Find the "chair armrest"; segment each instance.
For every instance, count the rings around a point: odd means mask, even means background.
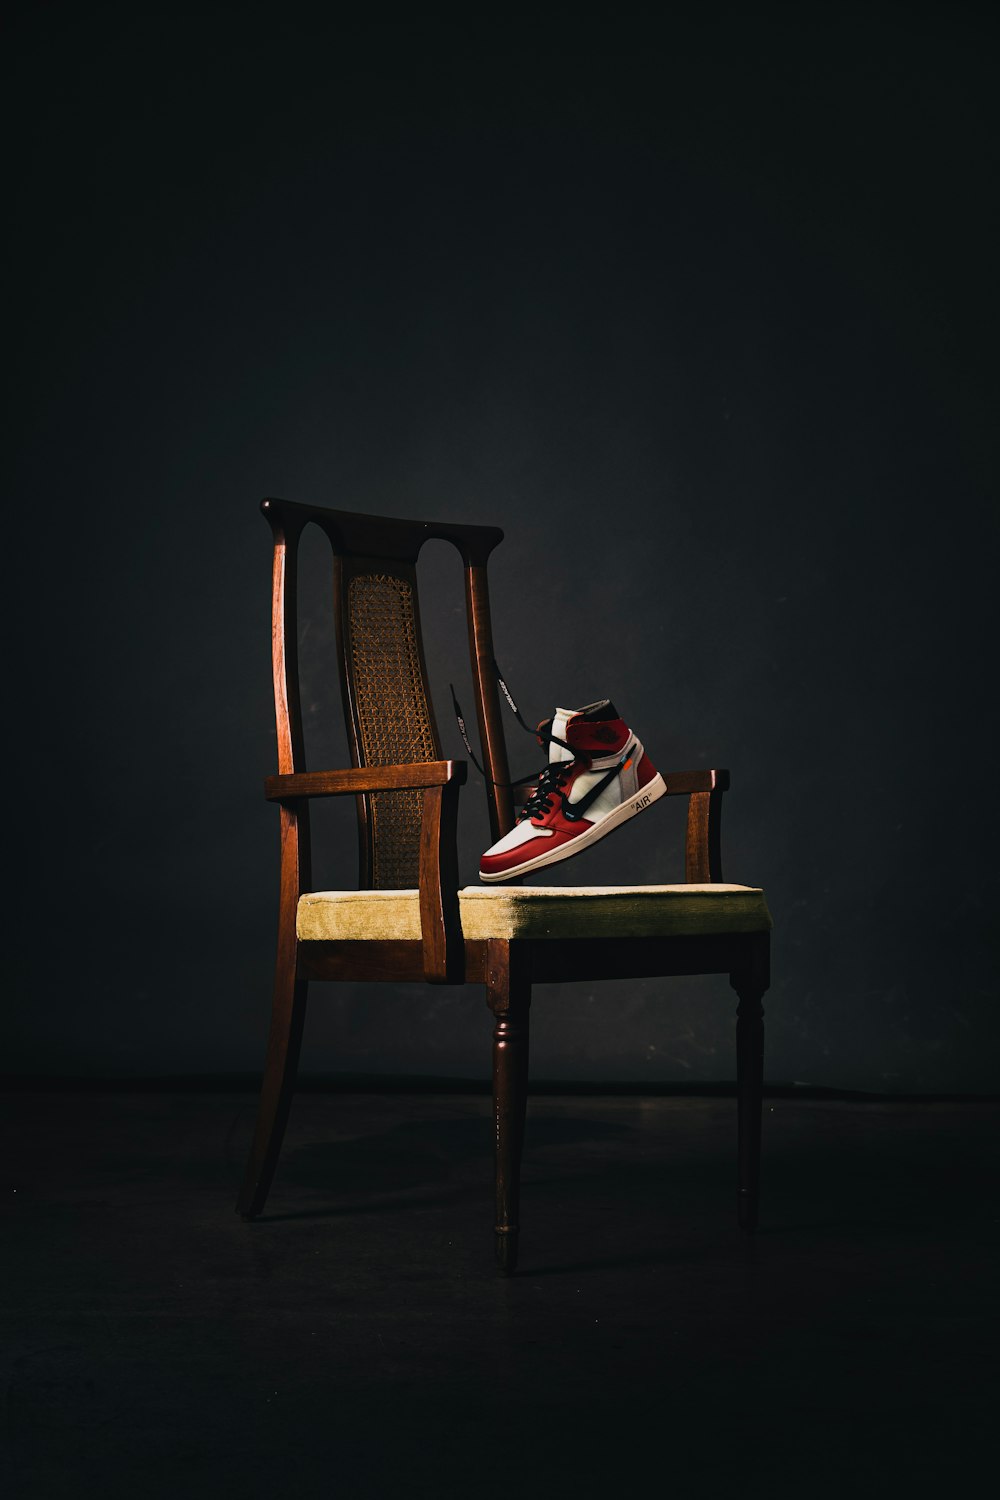
[[[265,779],[265,797],[271,801],[284,802],[307,798],[368,793],[372,792],[440,787],[452,782],[460,785],[466,781],[467,767],[465,762],[447,760],[388,766],[374,766],[271,776]]]
[[[666,795],[686,795],[696,793],[722,792],[728,789],[730,784],[730,772],[720,768],[684,772],[665,772],[661,773],[666,786]]]
[[[695,771],[662,773],[667,795],[689,795],[696,792],[725,791],[729,786],[729,770],[710,769]],[[515,783],[512,788],[515,802],[523,801],[538,783],[536,778]]]
[[[407,790],[423,790],[419,869],[419,899],[424,975],[432,983],[461,983],[464,976],[464,944],[460,921],[458,897],[457,821],[459,791],[467,776],[466,762],[447,760],[391,766],[381,766],[277,775],[265,779],[265,797],[294,810],[295,803],[309,798]]]

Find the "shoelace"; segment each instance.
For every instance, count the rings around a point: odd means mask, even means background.
[[[525,722],[494,658],[493,667],[498,683],[521,728],[539,739],[543,745],[555,744],[570,751],[573,757],[570,761],[550,762],[541,771],[506,782],[489,777],[473,751],[453,684],[449,684],[456,720],[468,754],[481,775],[493,785],[508,788],[529,783],[536,783],[516,821],[544,816],[554,804],[553,797],[561,798],[563,815],[569,821],[578,821],[600,794],[629,763],[634,747],[631,740],[619,762],[575,804],[570,804],[562,790],[569,775],[578,765],[586,769],[591,763],[590,758],[560,738],[551,734],[552,718],[542,721],[534,730]]]
[[[488,776],[472,748],[465,721],[453,684],[449,683],[455,716],[464,745],[472,762],[483,777],[494,786],[510,788],[530,782],[539,782],[551,767],[547,766],[543,771],[515,778],[510,781],[500,781]],[[564,740],[551,734],[552,718],[543,721],[534,729],[526,723],[511,694],[495,660],[493,667],[499,685],[520,727],[526,732],[540,740],[543,745],[555,744],[570,751],[572,755],[578,757],[578,752]],[[568,769],[570,762],[561,762],[556,764]]]
[[[562,793],[562,789],[575,762],[559,762],[548,764],[540,776],[537,785],[524,805],[518,820],[544,816],[554,804],[554,797],[561,797],[565,808],[566,800]]]

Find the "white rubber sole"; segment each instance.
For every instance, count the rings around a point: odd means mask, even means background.
[[[573,856],[641,812],[666,793],[666,784],[658,772],[655,777],[630,798],[572,841],[499,873],[489,874],[480,873],[480,880],[486,883],[499,883]]]

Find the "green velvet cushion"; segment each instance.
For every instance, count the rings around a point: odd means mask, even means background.
[[[466,887],[459,894],[462,929],[465,939],[660,936],[765,931],[772,925],[762,889],[720,883],[660,886],[599,887],[526,887],[512,886]],[[302,896],[298,904],[297,929],[300,940],[421,939],[418,893],[414,890],[318,892]]]

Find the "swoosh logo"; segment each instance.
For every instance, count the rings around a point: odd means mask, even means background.
[[[565,793],[559,792],[562,804],[562,813],[566,820],[572,822],[582,819],[586,811],[603,791],[629,764],[636,747],[635,743],[619,763],[608,772],[576,803],[570,803]]]

